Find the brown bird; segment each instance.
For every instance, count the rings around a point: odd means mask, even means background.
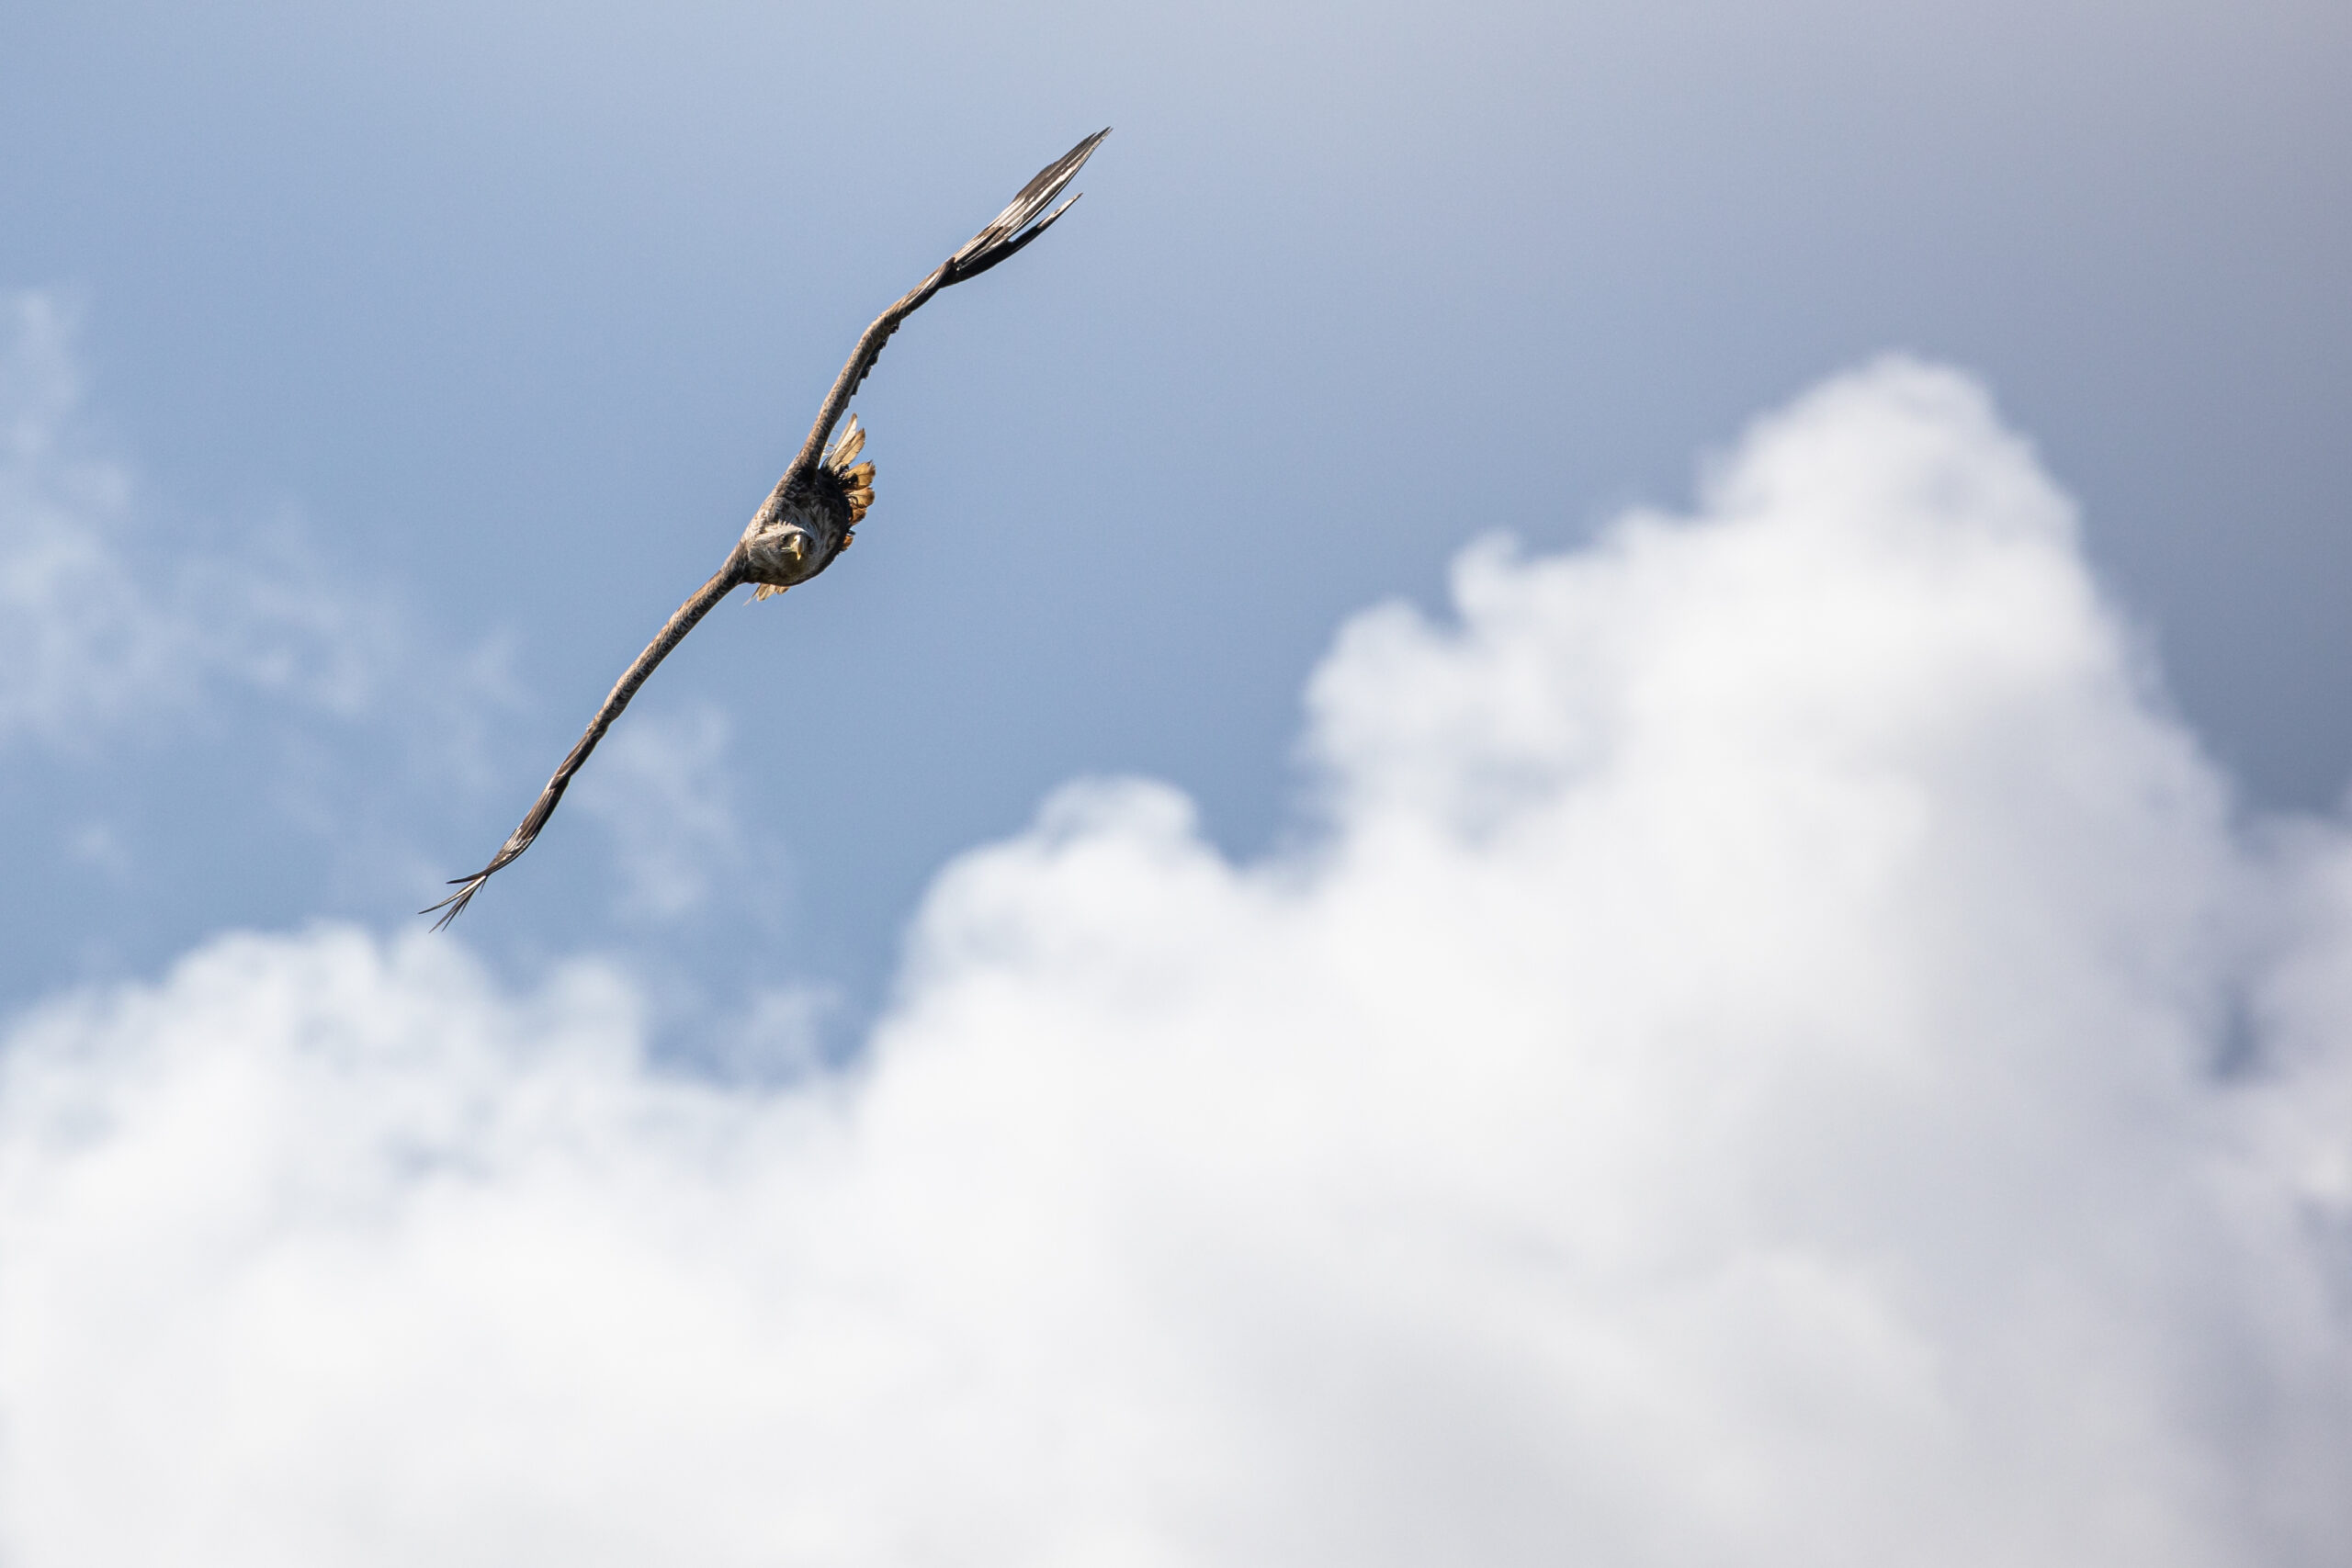
[[[829,392],[804,446],[744,530],[716,575],[683,604],[617,682],[514,834],[482,870],[451,881],[458,891],[422,913],[440,912],[436,931],[461,913],[487,879],[526,852],[548,821],[574,775],[651,672],[704,616],[735,588],[750,582],[763,599],[816,576],[845,548],[873,500],[874,464],[857,462],[865,436],[854,416],[839,439],[828,445],[848,405],[899,324],[940,290],[977,276],[1015,254],[1047,230],[1077,199],[1076,195],[1046,212],[1104,137],[1109,128],[1087,138],[1035,176],[998,217],[870,324]]]

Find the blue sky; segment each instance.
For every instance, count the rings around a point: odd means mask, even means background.
[[[573,1292],[655,1280],[607,1331],[664,1344],[707,1330],[767,1390],[849,1359],[816,1404],[728,1402],[726,1368],[678,1371],[679,1406],[781,1463],[843,1467],[837,1513],[713,1499],[617,1438],[578,1473],[645,1476],[643,1518],[708,1510],[712,1562],[791,1541],[835,1560],[926,1561],[901,1495],[857,1467],[892,1427],[824,1445],[857,1393],[953,1458],[972,1422],[1028,1435],[924,1505],[1024,1561],[1377,1560],[1321,1526],[1418,1473],[1393,1560],[1496,1519],[1487,1555],[1704,1562],[1711,1541],[1806,1539],[1805,1473],[1882,1562],[1954,1504],[1938,1468],[1996,1499],[1955,1561],[2153,1551],[2117,1520],[2154,1519],[2179,1561],[2324,1560],[2350,1527],[2301,1480],[2351,1418],[2334,1266],[2296,1250],[2346,1212],[2341,942],[2352,388],[2352,24],[2336,6],[1678,5],[1192,8],[27,6],[0,31],[0,804],[7,822],[0,1207],[33,1288],[0,1306],[0,1407],[46,1435],[48,1510],[0,1515],[26,1562],[87,1546],[107,1475],[151,1476],[137,1420],[108,1426],[106,1367],[136,1361],[207,1444],[219,1429],[343,1433],[288,1491],[265,1441],[182,1521],[246,1561],[355,1556],[305,1502],[379,1472],[411,1561],[469,1529],[459,1480],[379,1466],[365,1430],[435,1432],[482,1347]],[[633,653],[714,567],[790,455],[858,330],[1079,135],[1112,124],[1073,213],[1036,247],[914,318],[860,396],[879,496],[851,558],[784,600],[723,604],[648,685],[540,840],[440,940],[410,915],[496,848]],[[2086,1370],[2044,1459],[2090,1503],[2053,1502],[2002,1447],[2057,1419],[2039,1388],[2081,1341],[2218,1272],[2295,1306],[2218,1295]],[[2008,1346],[1955,1328],[1992,1254],[1920,1242],[1946,1215],[2012,1235],[2052,1287]],[[440,1404],[334,1349],[358,1277],[413,1311],[380,1323]],[[1137,1261],[1044,1191],[1053,1177],[1195,1240]],[[483,1432],[536,1441],[572,1364],[557,1351],[482,1404]],[[740,1267],[672,1225],[808,1239],[831,1273],[793,1276],[785,1241]],[[204,1105],[234,1102],[257,1155],[195,1182]],[[490,1488],[526,1542],[563,1485],[523,1465]],[[1273,1368],[1304,1351],[1286,1299],[1342,1325],[1295,1400]],[[730,1186],[648,1129],[674,1115],[748,1161]],[[1088,1378],[1116,1391],[1103,1474],[1050,1434],[1089,1429]],[[865,1280],[887,1321],[869,1362],[826,1326]],[[267,1241],[186,1258],[167,1243],[184,1189],[213,1234]],[[1254,1431],[1289,1490],[1222,1473],[1204,1456]],[[210,1303],[182,1340],[135,1327],[143,1291]],[[1012,1523],[1048,1475],[1088,1501],[1035,1539]],[[535,1261],[509,1296],[468,1288],[467,1247]],[[1134,1303],[1195,1261],[1215,1266],[1195,1314]],[[2174,1242],[2068,1268],[2088,1236],[2145,1230]],[[1860,1105],[1916,1139],[1895,1153],[1817,1106]],[[1804,1369],[1853,1351],[1838,1397],[1800,1409]],[[251,1354],[258,1415],[198,1385]],[[83,1167],[62,1132],[92,1115],[126,1132]],[[407,1148],[486,1177],[470,1209]],[[1460,1454],[1415,1448],[1429,1410],[1459,1416]],[[584,1420],[650,1407],[591,1377]],[[1973,1185],[2000,1149],[2047,1188]],[[1212,1125],[1233,1138],[1230,1171],[1187,1168]],[[1910,1073],[1954,1089],[1949,1121],[1917,1111]],[[1695,1115],[1730,1163],[1676,1164]],[[1690,1491],[1684,1448],[1748,1482]],[[1721,1291],[1657,1295],[1681,1258]],[[343,1194],[298,1224],[269,1192]],[[1641,1413],[1630,1449],[1599,1438],[1609,1408]],[[1930,1364],[1981,1372],[1984,1400],[1937,1384]],[[2230,1400],[2285,1389],[2265,1429]],[[713,1303],[786,1302],[786,1327]]]
[[[647,693],[635,722],[714,713],[775,856],[757,901],[807,968],[869,1004],[918,889],[948,852],[1013,826],[1062,778],[1131,770],[1179,782],[1229,847],[1262,847],[1292,819],[1296,687],[1341,615],[1388,593],[1430,600],[1448,557],[1483,532],[1573,541],[1629,500],[1686,497],[1694,457],[1816,376],[1896,347],[1980,373],[2085,506],[2093,558],[2162,648],[2172,691],[2257,803],[2326,806],[2352,761],[2331,674],[2352,660],[2332,585],[2342,579],[2347,343],[2343,20],[2325,7],[1978,7],[1691,6],[1437,11],[1253,8],[1155,20],[1069,10],[433,7],[380,18],[295,6],[33,8],[11,22],[0,221],[7,284],[52,291],[75,317],[76,435],[136,480],[140,527],[233,556],[271,532],[382,605],[414,648],[498,661],[500,700],[457,770],[421,773],[379,715],[357,717],[313,749],[384,841],[361,855],[341,799],[301,821],[245,805],[277,714],[148,723],[136,743],[11,749],[8,791],[37,823],[67,807],[106,823],[173,885],[99,891],[81,868],[33,852],[49,913],[10,929],[12,992],[150,964],[222,921],[281,924],[322,912],[382,922],[494,846],[625,661],[712,565],[774,477],[859,326],[1080,131],[1115,121],[1080,210],[1046,247],[923,313],[863,399],[886,498],[854,565],[786,604],[729,609]],[[607,847],[572,821],[501,883],[471,940],[515,952],[646,939],[615,919]],[[379,672],[419,703],[456,678],[401,667]],[[184,832],[165,784],[204,818]]]

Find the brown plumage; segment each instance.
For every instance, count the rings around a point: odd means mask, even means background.
[[[803,446],[745,529],[717,574],[684,604],[618,682],[517,829],[483,869],[451,882],[458,891],[423,913],[440,913],[436,931],[460,914],[489,878],[528,849],[555,810],[573,776],[650,673],[711,608],[737,586],[752,583],[759,599],[767,597],[822,572],[852,541],[854,528],[873,503],[875,466],[857,462],[866,435],[853,416],[836,442],[831,434],[898,326],[942,289],[967,281],[1006,260],[1046,231],[1077,200],[1076,195],[1046,212],[1105,135],[1108,129],[1089,137],[1033,178],[997,218],[869,325],[830,390]]]
[[[871,461],[852,466],[865,446],[865,434],[853,413],[839,440],[826,449],[814,477],[812,488],[821,512],[830,518],[846,511],[846,520],[838,522],[839,538],[832,554],[847,548],[854,537],[850,530],[864,517],[873,502],[875,466]],[[788,583],[763,581],[755,585],[754,599],[763,599],[784,592]]]

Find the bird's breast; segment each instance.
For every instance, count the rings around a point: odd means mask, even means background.
[[[834,515],[820,495],[787,497],[780,507],[766,508],[749,524],[741,538],[749,581],[781,588],[799,583],[821,571],[837,553],[847,523]]]

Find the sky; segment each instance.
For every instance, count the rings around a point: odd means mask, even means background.
[[[1821,5],[1218,10],[412,7],[396,18],[290,6],[20,8],[1,25],[0,791],[12,900],[0,928],[0,1556],[10,1562],[2337,1562],[2352,1540],[2336,1476],[2352,1425],[2352,723],[2339,710],[2352,345],[2346,17],[2325,7]],[[411,915],[503,840],[622,666],[723,557],[863,325],[1080,135],[1110,123],[1075,211],[1037,246],[915,317],[859,398],[879,493],[850,558],[782,600],[723,604],[646,687],[538,842],[441,936]]]

